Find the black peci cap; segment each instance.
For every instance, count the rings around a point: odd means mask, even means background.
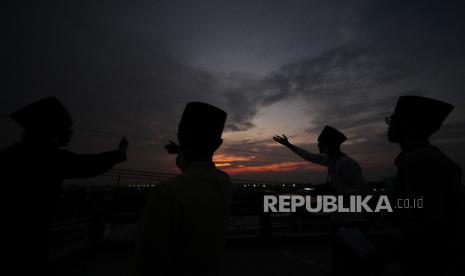
[[[338,145],[342,144],[345,140],[346,142],[347,138],[343,133],[336,129],[330,126],[326,125],[320,134],[317,141],[325,143]]]
[[[61,103],[57,98],[53,97],[47,97],[24,107],[13,113],[10,116],[14,121],[24,128],[27,129],[37,128],[50,130],[63,127],[64,124],[71,121],[71,117],[68,111]]]
[[[227,116],[226,112],[214,106],[200,102],[189,102],[185,108],[180,122],[178,128],[178,134],[186,137],[217,138],[221,138]]]
[[[406,119],[410,119],[419,123],[424,124],[430,125],[432,127],[439,127],[442,123],[448,116],[452,110],[453,110],[454,106],[448,103],[438,100],[430,98],[419,96],[401,96],[398,100],[395,108],[394,115]]]

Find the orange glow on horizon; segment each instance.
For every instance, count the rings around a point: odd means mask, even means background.
[[[226,167],[231,166],[231,163],[215,163],[215,166],[218,167]]]
[[[308,162],[303,161],[301,162],[285,162],[254,166],[240,166],[233,168],[224,168],[223,170],[228,173],[232,174],[264,172],[284,172],[293,171],[301,169],[310,169],[314,171],[319,171],[325,169],[323,167],[319,168],[313,165]]]
[[[213,160],[216,163],[228,163],[240,161],[251,161],[256,159],[256,156],[250,156],[238,155],[220,154],[215,154]]]

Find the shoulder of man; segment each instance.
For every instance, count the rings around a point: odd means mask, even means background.
[[[338,160],[341,164],[342,166],[347,167],[360,167],[360,165],[355,159],[350,156],[346,154],[345,154]]]
[[[4,168],[18,165],[17,162],[23,163],[25,161],[31,161],[42,154],[42,152],[38,152],[32,149],[25,144],[21,142],[17,142],[1,150],[0,151],[0,161]]]
[[[207,175],[212,176],[217,178],[221,178],[226,181],[230,181],[230,179],[229,175],[225,172],[217,168],[211,168],[213,169],[197,171],[198,170],[188,170],[177,176],[172,179],[173,182],[180,182],[185,181],[190,179],[194,176],[203,175]]]
[[[216,172],[219,176],[224,178],[225,180],[230,181],[230,177],[229,174],[224,171],[217,168],[215,170]]]
[[[176,193],[174,188],[173,185],[174,178],[170,178],[159,183],[154,187],[151,190],[148,197],[148,206],[157,205],[161,202],[172,202],[176,201]]]
[[[176,179],[180,176],[175,176],[161,181],[153,188],[151,193],[164,194],[169,194],[174,192],[173,187],[174,183],[176,183]]]
[[[1,150],[0,151],[0,170],[2,174],[9,174],[11,171],[11,167],[14,167],[17,163],[23,154],[21,154],[21,149],[15,144]]]
[[[0,156],[4,156],[15,155],[21,152],[25,152],[29,149],[25,146],[25,144],[21,142],[17,142],[13,144],[12,144],[9,146],[0,150]]]
[[[232,183],[229,175],[225,172],[217,168],[213,168],[208,170],[202,170],[198,171],[194,170],[190,171],[186,171],[176,177],[172,179],[171,188],[176,192],[180,192],[181,195],[185,189],[193,188],[193,184],[197,182],[203,182],[216,183],[216,185],[210,187],[216,187],[220,189],[225,193],[229,194],[232,193]]]
[[[405,166],[428,165],[432,165],[439,162],[448,160],[448,157],[441,151],[435,147],[431,146],[419,146],[414,148],[403,154],[400,164]]]
[[[16,152],[17,150],[18,152],[17,144],[14,144],[0,150],[0,158],[4,158],[10,156]]]
[[[59,155],[65,157],[72,156],[76,156],[77,154],[72,151],[66,149],[60,148],[58,148],[57,151]]]

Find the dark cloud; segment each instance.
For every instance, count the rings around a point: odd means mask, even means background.
[[[347,45],[336,49],[332,50],[316,58],[304,59],[283,66],[278,73],[274,74],[268,78],[276,78],[270,83],[277,83],[276,93],[266,96],[264,103],[269,104],[287,97],[300,96],[307,100],[315,110],[313,120],[314,124],[319,125],[332,120],[335,124],[338,120],[349,122],[351,118],[360,117],[354,120],[354,124],[363,122],[369,123],[366,113],[375,112],[374,117],[380,114],[389,102],[384,95],[379,95],[378,91],[394,83],[405,80],[413,74],[405,60],[398,60],[394,57],[378,49],[355,49]],[[389,94],[401,94],[397,91],[393,91]],[[360,118],[361,112],[366,114]],[[350,127],[345,123],[345,127]]]
[[[380,122],[392,109],[398,96],[406,94],[423,95],[448,100],[464,101],[456,87],[463,87],[459,76],[465,72],[464,53],[458,50],[464,43],[464,30],[459,23],[465,20],[459,16],[457,5],[449,3],[426,2],[419,6],[417,2],[382,1],[371,3],[362,10],[356,23],[351,25],[351,35],[343,44],[316,57],[300,59],[282,66],[279,70],[269,75],[266,80],[275,87],[265,92],[262,103],[266,105],[293,97],[302,97],[309,103],[312,127],[308,130],[315,131],[325,124],[332,124],[344,129]]]
[[[228,112],[227,132],[254,130],[254,119],[262,108],[289,100],[298,100],[308,103],[308,131],[315,133],[328,123],[348,133],[353,141],[346,149],[364,160],[364,165],[376,164],[374,171],[386,173],[394,147],[385,142],[383,118],[391,112],[399,95],[412,94],[435,97],[457,104],[450,120],[435,138],[451,153],[463,151],[465,130],[462,126],[465,107],[463,76],[465,72],[464,18],[460,8],[453,1],[358,1],[350,4],[346,1],[313,2],[309,1],[246,1],[211,1],[186,3],[177,1],[84,1],[17,1],[10,7],[8,21],[11,32],[4,41],[9,62],[6,89],[0,102],[2,130],[1,144],[5,146],[16,138],[18,130],[7,117],[10,112],[41,97],[56,95],[70,108],[79,129],[95,130],[115,134],[105,136],[79,132],[75,144],[77,149],[101,146],[119,134],[132,135],[136,141],[134,166],[154,167],[160,170],[169,168],[161,144],[175,138],[177,122],[187,101],[204,101],[219,106]],[[268,162],[283,162],[288,157],[270,155],[274,153],[283,154],[265,140],[249,141],[244,136],[244,142],[230,145],[231,149],[271,153],[253,161],[264,166]],[[266,67],[260,74],[242,73],[218,73],[228,66],[246,70],[249,65],[254,69]],[[459,156],[461,164],[465,164],[465,159]],[[195,64],[202,56],[205,60]]]
[[[171,47],[171,35],[161,31],[163,27],[156,24],[162,15],[156,12],[150,17],[147,11],[136,5],[130,5],[121,1],[113,3],[95,2],[90,1],[63,3],[52,1],[30,7],[18,7],[17,13],[27,13],[28,18],[18,18],[11,21],[16,35],[22,38],[20,47],[14,50],[15,56],[13,61],[18,71],[12,72],[14,83],[4,104],[6,113],[37,99],[49,95],[56,95],[65,102],[75,116],[77,124],[101,130],[119,130],[126,133],[157,138],[160,133],[175,132],[178,117],[187,101],[203,101],[219,105],[229,111],[229,130],[243,130],[252,127],[250,121],[255,113],[254,102],[244,91],[251,90],[247,80],[243,77],[231,75],[226,78],[190,66],[181,61],[175,47]],[[154,4],[149,10],[155,11],[158,4]],[[30,44],[35,40],[39,44]]]
[[[433,137],[433,141],[443,148],[463,166],[465,159],[459,152],[463,151],[465,130],[462,126],[464,113],[463,82],[460,76],[465,73],[465,63],[463,51],[464,39],[463,17],[459,17],[458,7],[448,3],[441,4],[428,2],[423,5],[408,3],[404,5],[394,1],[387,1],[379,4],[375,3],[365,10],[357,24],[352,25],[351,36],[347,38],[344,44],[315,57],[298,59],[284,65],[264,78],[262,96],[259,107],[269,105],[289,99],[296,98],[304,99],[309,105],[309,131],[315,134],[326,124],[334,125],[349,134],[352,142],[345,146],[348,152],[357,156],[368,170],[367,175],[372,178],[393,173],[392,161],[399,149],[394,145],[387,143],[384,117],[391,113],[399,96],[404,95],[422,95],[445,100],[458,105],[451,115],[448,123]]]

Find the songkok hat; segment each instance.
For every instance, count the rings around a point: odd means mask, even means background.
[[[71,121],[71,117],[68,111],[60,102],[57,98],[53,97],[47,97],[24,107],[13,113],[10,116],[13,120],[21,126],[26,129],[33,129],[52,130],[62,128],[66,123]]]
[[[213,138],[214,139],[221,138],[227,116],[226,112],[214,106],[200,102],[189,102],[186,106],[182,115],[182,117],[178,127],[178,134],[190,140],[209,139]]]
[[[319,143],[320,142],[339,145],[343,143],[347,138],[343,133],[336,129],[330,126],[326,125],[320,134],[318,138]]]
[[[445,120],[451,111],[453,110],[454,106],[448,103],[438,100],[430,98],[418,96],[412,96],[402,96],[399,98],[395,108],[394,115],[400,118],[413,120],[415,122],[425,126],[429,126],[433,128],[439,128],[444,120]]]

